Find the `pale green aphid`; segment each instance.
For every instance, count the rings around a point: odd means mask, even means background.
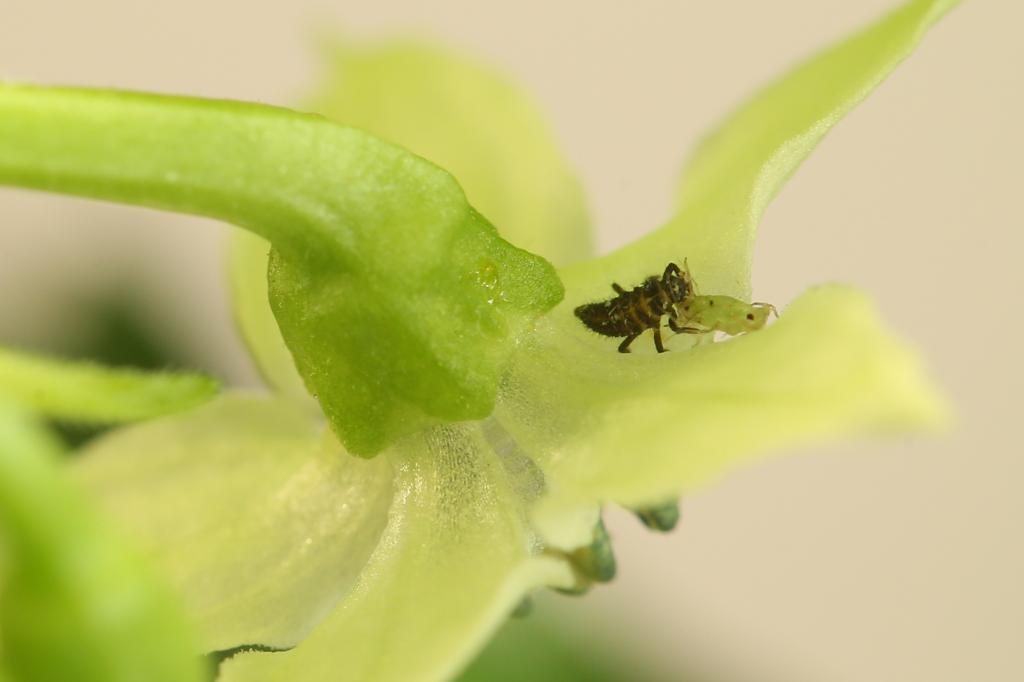
[[[766,324],[769,314],[775,314],[778,318],[778,312],[772,304],[759,302],[749,303],[729,296],[719,295],[708,296],[697,295],[677,306],[678,315],[683,324],[674,326],[673,330],[679,333],[700,334],[719,331],[732,335],[759,330]]]
[[[675,333],[698,334],[712,333],[718,331],[731,335],[735,335],[761,329],[766,323],[770,313],[778,317],[778,312],[772,304],[759,302],[749,303],[733,297],[722,295],[700,295],[685,259],[682,276],[689,285],[690,293],[683,301],[675,304],[676,317],[668,322],[670,327]]]

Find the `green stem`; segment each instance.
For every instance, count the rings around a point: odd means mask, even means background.
[[[338,126],[318,116],[247,103],[96,90],[2,84],[0,88],[0,183],[213,217],[243,227],[266,238],[287,255],[314,254],[325,248],[349,256],[360,240],[358,215],[372,202],[379,210],[391,197],[371,184],[374,179],[390,175],[392,188],[396,177],[413,175],[461,195],[456,182],[439,168],[359,131]]]

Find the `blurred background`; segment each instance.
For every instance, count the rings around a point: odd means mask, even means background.
[[[1021,204],[1024,104],[1024,5],[1013,0],[991,0],[962,5],[935,28],[915,55],[829,136],[770,208],[760,231],[754,275],[756,298],[784,305],[809,285],[838,279],[871,291],[891,324],[919,347],[957,408],[959,424],[946,438],[860,441],[764,462],[685,499],[681,526],[668,537],[647,533],[629,514],[612,513],[609,520],[620,561],[620,578],[580,600],[545,596],[532,620],[514,623],[487,655],[567,672],[549,679],[599,679],[591,664],[608,648],[621,671],[608,679],[822,682],[1024,680],[1024,494],[1024,459],[1016,422],[1024,397],[1024,313],[1018,307],[1024,234]],[[0,25],[0,78],[23,81],[115,87],[294,104],[310,90],[320,72],[315,39],[338,32],[358,37],[422,36],[462,48],[503,68],[532,90],[584,180],[602,251],[627,242],[668,218],[672,185],[691,144],[734,104],[805,55],[884,13],[895,0],[788,0],[544,2],[290,0],[286,2],[90,0],[5,0]],[[0,188],[0,343],[132,364],[203,368],[242,386],[257,380],[231,324],[223,267],[226,227],[211,221]],[[475,679],[498,679],[483,658],[474,668]],[[544,679],[524,671],[516,679]]]

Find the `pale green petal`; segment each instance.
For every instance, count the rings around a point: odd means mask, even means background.
[[[212,398],[219,389],[219,384],[211,378],[195,374],[151,372],[103,367],[94,363],[57,360],[29,353],[0,348],[0,395],[47,416],[74,421],[105,423],[132,421],[182,411],[196,406]]]
[[[169,591],[157,584],[146,567],[103,525],[90,505],[66,479],[57,462],[55,443],[34,423],[7,404],[0,404],[0,639],[0,667],[4,678],[26,682],[139,682],[201,682],[207,673]]]
[[[288,401],[229,395],[194,412],[121,430],[93,444],[76,463],[76,474],[104,503],[108,512],[136,537],[179,590],[202,635],[206,650],[223,650],[247,643],[286,648],[300,640],[351,586],[383,532],[392,493],[390,464],[382,458],[368,461],[347,455],[305,409]]]
[[[525,451],[532,453],[546,475],[549,494],[538,513],[540,524],[563,544],[566,530],[561,514],[603,500],[634,507],[658,503],[698,486],[749,459],[798,446],[871,431],[925,427],[941,424],[947,412],[926,378],[916,355],[886,331],[873,306],[855,290],[835,285],[811,290],[784,311],[781,318],[761,331],[688,351],[623,355],[609,341],[572,327],[580,325],[564,315],[551,318],[511,373],[496,415]]]
[[[632,284],[663,269],[670,260],[687,258],[702,292],[750,297],[751,259],[755,232],[763,210],[796,168],[840,119],[864,99],[914,49],[930,26],[955,4],[956,0],[914,0],[860,32],[808,60],[744,104],[702,143],[683,175],[679,213],[662,228],[607,257],[573,267],[562,273],[568,289],[581,288],[583,294],[606,290],[611,281]]]
[[[311,108],[341,123],[361,128],[403,146],[451,171],[465,188],[469,201],[482,212],[508,241],[561,265],[590,256],[591,232],[581,187],[532,97],[515,82],[493,67],[441,47],[413,41],[399,41],[368,46],[354,45],[344,41],[329,48],[330,73],[311,101]]]
[[[680,204],[685,206],[705,196],[719,193],[750,196],[751,213],[756,216],[830,129],[887,77],[916,47],[928,29],[960,0],[915,0],[905,4],[879,21],[813,57],[753,97],[732,114],[701,143],[689,163],[680,181]]]
[[[395,470],[395,495],[388,525],[355,590],[297,648],[284,653],[243,653],[223,664],[220,682],[294,681],[313,682],[411,682],[446,679],[470,659],[529,589],[542,584],[568,585],[572,578],[564,561],[534,555],[533,539],[523,516],[518,465],[500,460],[474,426],[451,426],[432,430],[427,438],[406,439],[390,454]]]
[[[363,132],[332,123],[321,117],[261,105],[120,92],[0,84],[0,184],[62,192],[203,215],[227,221],[266,237],[273,244],[269,288],[274,314],[299,370],[348,450],[370,457],[402,435],[439,422],[482,418],[491,413],[501,373],[510,352],[534,318],[562,300],[562,287],[551,264],[502,240],[493,227],[468,203],[460,186],[448,173],[421,158]]]
[[[269,303],[268,282],[269,242],[250,232],[235,229],[232,233],[229,248],[229,272],[234,316],[240,332],[266,383],[283,397],[309,404],[312,409],[319,410],[297,370],[291,352],[286,345]]]

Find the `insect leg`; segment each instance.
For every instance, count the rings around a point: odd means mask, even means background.
[[[618,294],[623,294],[627,292],[621,287],[621,286],[616,283],[612,283],[612,287],[614,291]]]
[[[658,353],[666,352],[662,340],[661,331],[661,327],[655,327],[654,332],[654,342]]]
[[[670,315],[668,318],[668,325],[672,331],[676,333],[695,334],[703,334],[712,330],[702,326],[688,326],[680,321],[675,317]]]
[[[619,345],[618,350],[621,353],[630,353],[629,346],[640,334],[633,334],[626,337],[624,341]]]

